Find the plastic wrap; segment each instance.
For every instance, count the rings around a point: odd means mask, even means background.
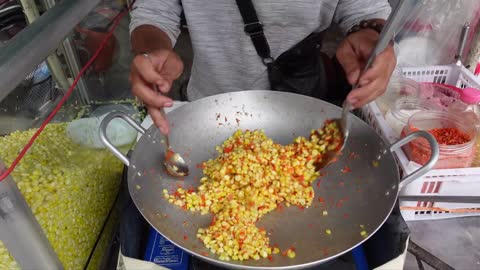
[[[466,23],[470,23],[471,29],[477,29],[478,21],[478,13],[480,9],[480,1],[476,0],[423,0],[415,2],[410,8],[410,12],[405,16],[405,22],[398,32],[395,40],[398,44],[398,65],[402,67],[425,66],[445,64],[449,64],[455,61],[455,56],[459,47],[462,28]],[[467,40],[465,52],[468,52],[473,38],[471,33]]]

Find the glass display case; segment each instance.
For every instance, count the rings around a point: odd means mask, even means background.
[[[25,26],[11,37],[2,40],[0,54],[0,149],[0,221],[2,228],[0,235],[0,269],[98,269],[102,262],[102,253],[111,241],[111,237],[117,215],[114,208],[123,169],[122,163],[99,144],[97,130],[102,116],[114,110],[121,110],[141,119],[142,114],[130,94],[128,75],[130,60],[128,2],[119,0],[62,0],[21,0],[4,2],[15,2],[24,14]],[[111,135],[122,134],[116,143],[127,152],[136,137],[121,122],[112,126]],[[71,93],[69,88],[75,81],[76,86]],[[38,134],[38,138],[32,143],[32,138]],[[52,111],[58,111],[52,119]],[[50,117],[50,123],[44,123]]]

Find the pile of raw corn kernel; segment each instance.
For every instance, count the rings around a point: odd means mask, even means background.
[[[120,183],[123,164],[106,150],[87,149],[74,144],[65,133],[67,122],[48,125],[12,174],[14,179],[47,237],[53,247],[65,269],[84,269],[88,258],[116,196]],[[9,166],[34,133],[34,129],[26,131],[13,133],[0,139],[0,158]],[[19,267],[4,245],[0,241],[0,269],[18,269]]]
[[[191,211],[201,211],[202,214],[213,213],[214,218],[210,227],[199,229],[197,235],[211,252],[218,255],[220,260],[242,260],[266,258],[273,254],[277,254],[280,250],[269,245],[269,238],[265,230],[256,226],[255,222],[267,213],[275,209],[281,203],[303,207],[309,207],[314,197],[314,191],[311,184],[319,175],[315,165],[321,162],[322,156],[326,150],[338,149],[343,142],[335,122],[327,122],[322,129],[312,131],[310,138],[299,137],[291,144],[285,146],[275,143],[265,135],[264,131],[237,131],[218,148],[219,156],[202,164],[204,176],[197,191],[180,188],[173,193],[163,190],[165,198],[171,203]],[[283,253],[292,259],[296,256],[295,251],[290,249]]]

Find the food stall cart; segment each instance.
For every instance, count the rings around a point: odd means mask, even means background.
[[[136,106],[130,100],[127,77],[129,59],[128,36],[128,17],[119,20],[114,39],[108,39],[105,45],[107,49],[89,69],[82,70],[112,28],[105,20],[114,21],[123,6],[114,1],[86,0],[82,1],[66,0],[57,3],[45,0],[39,8],[27,14],[30,25],[4,46],[0,52],[0,76],[3,83],[0,87],[0,99],[2,103],[0,144],[4,150],[0,155],[0,159],[4,164],[1,171],[3,175],[63,96],[68,94],[69,87],[79,72],[84,71],[84,75],[78,78],[77,86],[71,97],[39,137],[12,173],[0,182],[0,220],[2,227],[0,234],[0,269],[24,268],[55,269],[98,269],[107,265],[109,256],[104,252],[116,242],[114,234],[117,230],[121,215],[117,197],[121,184],[123,165],[106,150],[92,147],[96,142],[82,140],[82,136],[68,136],[68,131],[82,129],[84,122],[73,122],[79,118],[100,117],[113,110],[123,110],[133,115],[137,114]],[[425,221],[429,223],[409,223],[414,235],[423,235],[416,240],[425,248],[448,262],[450,258],[434,247],[441,246],[435,240],[441,228],[455,227],[462,238],[456,245],[472,245],[473,241],[459,232],[467,228],[474,239],[478,239],[478,232],[473,229],[478,220],[474,218],[468,221],[447,221],[437,226],[442,221]],[[426,178],[412,184],[410,190],[424,189],[428,191],[403,196],[417,196],[434,191],[444,191],[447,183],[440,185],[434,180]],[[451,210],[403,210],[404,217],[447,216],[458,217]],[[378,114],[373,105],[364,111],[365,119],[373,125],[380,128]],[[400,268],[405,259],[405,252],[397,262],[388,265],[385,269]],[[122,266],[132,263],[133,258],[119,256]],[[42,82],[42,91],[29,91],[35,83]],[[410,244],[409,249],[417,255],[423,254],[417,246]],[[209,266],[192,259],[194,265],[203,265],[203,269],[213,269]],[[435,201],[429,201],[425,207],[430,208],[438,205]],[[94,30],[96,25],[101,25],[105,29],[99,33]],[[31,1],[21,1],[24,7],[30,7]],[[474,203],[460,208],[479,208]],[[460,236],[454,235],[448,242],[456,241]],[[149,259],[142,254],[137,259],[143,261]],[[124,247],[129,244],[127,240],[120,241]],[[432,262],[431,257],[424,256],[425,261]],[[151,124],[148,119],[143,123],[147,127]],[[45,75],[45,65],[51,76]],[[436,236],[428,237],[432,231],[436,232]],[[380,134],[385,135],[383,129],[378,129]],[[41,98],[33,94],[44,93]],[[124,144],[126,154],[129,144]],[[477,186],[469,186],[473,192]],[[425,232],[425,227],[432,228]],[[85,144],[79,147],[78,142]],[[407,267],[412,265],[407,261]],[[401,266],[391,266],[396,263]]]
[[[0,269],[99,269],[105,259],[105,253],[111,242],[120,215],[115,205],[123,169],[123,165],[104,149],[99,149],[94,131],[96,118],[112,110],[123,110],[133,115],[138,112],[128,90],[128,66],[124,65],[130,57],[128,43],[119,45],[116,39],[128,36],[128,20],[114,20],[116,15],[125,10],[123,1],[21,1],[15,4],[14,8],[21,6],[30,25],[2,44],[1,59],[2,86],[0,91],[1,123],[2,136],[0,142],[2,150],[0,155],[2,180],[0,184],[1,218]],[[102,41],[111,32],[113,37],[90,68],[84,68],[82,77],[76,76],[96,51]],[[47,126],[42,124],[60,102],[71,94],[71,96]],[[22,160],[17,159],[20,153],[39,129],[44,130],[28,150]],[[114,34],[111,22],[122,25]],[[74,93],[68,90],[77,77]],[[14,171],[8,169],[18,162]],[[127,150],[129,142],[123,142]]]

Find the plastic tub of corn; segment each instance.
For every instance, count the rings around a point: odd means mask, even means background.
[[[89,256],[116,196],[120,183],[123,166],[117,159],[106,150],[90,149],[82,147],[74,143],[66,134],[67,123],[57,123],[48,125],[12,174],[14,179],[59,258],[65,269],[83,269],[86,265]],[[31,137],[36,130],[32,129],[27,131],[13,133],[0,139],[0,157],[6,164],[10,164]],[[13,269],[20,268],[0,241],[0,269]]]

